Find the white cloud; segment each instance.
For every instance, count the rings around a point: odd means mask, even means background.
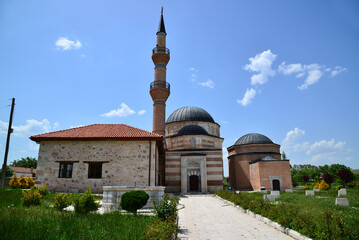
[[[196,82],[198,78],[197,72],[199,71],[199,70],[193,67],[190,67],[189,70],[191,73],[191,80],[192,82]]]
[[[214,88],[215,83],[211,80],[209,79],[205,82],[198,83],[201,85],[205,87]]]
[[[346,146],[346,142],[344,141],[335,142],[335,140],[333,139],[329,141],[325,140],[322,140],[318,142],[316,142],[310,146],[309,150],[306,151],[306,154],[312,157],[312,162],[317,162],[321,160],[330,161],[335,161],[340,160],[343,154],[347,154],[351,152],[351,149],[347,148]]]
[[[71,125],[70,128],[76,128],[86,126],[84,125],[79,125],[75,126]]]
[[[251,89],[247,89],[244,96],[242,100],[237,100],[237,102],[243,106],[246,106],[251,103],[253,98],[254,98],[256,94],[256,90],[252,88]]]
[[[348,71],[347,70],[347,69],[343,67],[339,66],[336,66],[334,70],[332,72],[331,70],[331,75],[332,77],[336,76],[342,72]]]
[[[82,47],[82,46],[81,42],[77,40],[75,41],[70,40],[64,37],[59,37],[55,44],[58,50],[64,50],[62,51],[73,49],[78,49]]]
[[[254,74],[251,78],[251,84],[254,85],[258,84],[262,85],[268,81],[268,77],[272,77],[275,76],[276,71],[271,68],[273,62],[276,58],[277,56],[272,53],[271,54],[271,50],[268,50],[258,54],[253,58],[249,58],[250,64],[245,65],[244,69],[248,71],[258,72],[258,74]]]
[[[291,152],[296,144],[296,142],[302,138],[305,134],[305,131],[300,129],[296,127],[294,130],[290,130],[286,135],[285,139],[282,142],[282,150],[287,152],[287,153]],[[299,146],[296,147],[299,148]]]
[[[57,128],[59,124],[56,122],[52,127],[50,123],[47,119],[43,119],[42,121],[38,121],[33,119],[30,120],[26,120],[26,125],[15,126],[13,125],[12,127],[14,131],[13,130],[13,135],[16,136],[24,137],[28,137],[32,135],[48,132]],[[7,134],[8,123],[0,121],[0,134],[3,135]]]
[[[311,145],[309,142],[304,142],[300,143],[299,140],[304,136],[306,132],[298,128],[296,128],[288,132],[285,139],[282,142],[282,150],[289,154],[291,151],[298,152],[304,152],[307,156],[311,157],[312,162],[316,163],[319,161],[323,161],[323,163],[328,164],[328,162],[337,162],[343,159],[347,159],[348,158],[347,154],[351,152],[352,150],[346,147],[346,142],[344,141],[335,142],[334,138],[329,141],[325,140],[317,141]]]
[[[223,121],[219,121],[224,124],[228,124],[228,121],[222,120]]]
[[[116,110],[112,110],[109,112],[101,115],[101,116],[106,117],[111,117],[115,116],[122,117],[126,117],[135,114],[136,112],[128,107],[125,103],[122,103],[120,108]]]
[[[283,74],[285,75],[296,74],[296,78],[301,78],[306,76],[306,78],[304,82],[301,86],[298,86],[298,89],[303,90],[307,89],[309,86],[314,84],[318,82],[326,72],[331,72],[331,76],[333,77],[339,74],[339,73],[347,71],[347,69],[343,67],[339,66],[336,66],[333,70],[322,65],[316,63],[307,65],[299,64],[301,63],[291,64],[286,64],[286,62],[282,62],[279,66],[278,68],[278,72]]]
[[[142,115],[146,113],[146,111],[144,110],[140,110],[138,113],[138,115]]]
[[[31,141],[31,142],[28,143],[28,147],[30,151],[38,152],[39,148],[39,144],[37,144]]]
[[[314,84],[317,83],[322,76],[323,74],[321,70],[317,69],[315,69],[308,71],[308,75],[305,81],[302,85],[298,87],[298,89],[303,90],[307,89],[308,87],[309,86]]]
[[[286,62],[282,62],[282,63],[278,68],[278,72],[282,73],[286,75],[289,75],[294,73],[303,72],[304,70],[304,69],[301,63],[295,64],[290,64],[286,65]]]

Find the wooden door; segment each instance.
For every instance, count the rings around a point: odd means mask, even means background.
[[[199,180],[197,175],[191,175],[190,178],[190,191],[199,191],[198,180]]]
[[[280,181],[276,179],[272,181],[273,189],[275,191],[280,191]]]

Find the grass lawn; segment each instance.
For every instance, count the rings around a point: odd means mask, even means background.
[[[295,230],[305,235],[314,239],[359,239],[359,188],[347,189],[347,195],[346,197],[349,201],[350,207],[335,206],[335,200],[337,197],[337,191],[335,187],[326,191],[315,192],[315,196],[305,196],[305,190],[302,188],[295,188],[296,192],[291,193],[281,192],[275,203],[267,203],[263,202],[263,194],[258,192],[249,193],[243,192],[236,194],[223,191],[216,193],[222,197],[242,206],[243,207],[278,222],[284,226]]]
[[[154,222],[156,218],[152,216],[139,216],[135,217],[131,215],[123,215],[118,212],[107,213],[102,215],[93,213],[86,215],[77,215],[72,212],[65,211],[61,212],[51,207],[55,193],[50,193],[43,198],[40,206],[27,208],[22,206],[21,201],[21,190],[5,189],[0,189],[0,239],[132,239],[143,239],[143,231],[146,226]]]

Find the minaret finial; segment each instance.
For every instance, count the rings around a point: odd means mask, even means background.
[[[163,5],[161,8],[161,14],[163,14]]]

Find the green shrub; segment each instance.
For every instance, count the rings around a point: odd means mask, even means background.
[[[354,188],[356,185],[356,181],[351,181],[353,182],[350,182],[347,184],[348,188]]]
[[[148,240],[158,240],[171,239],[175,239],[175,235],[176,237],[178,232],[177,223],[177,216],[178,215],[174,214],[165,221],[162,221],[160,218],[152,224],[146,227],[143,234],[143,239]]]
[[[21,199],[24,206],[28,207],[33,206],[40,205],[40,201],[42,197],[43,196],[39,193],[33,190],[28,190],[30,191],[23,191],[22,194],[22,199]]]
[[[338,190],[338,191],[342,188],[344,188],[344,186],[340,184],[336,186],[336,190]]]
[[[54,198],[54,207],[59,210],[61,211],[62,210],[70,205],[71,205],[72,201],[71,195],[67,194],[56,194]]]
[[[169,197],[168,193],[163,195],[163,200],[155,209],[156,215],[162,220],[166,220],[173,215],[177,213],[177,206],[179,202],[179,199],[175,197]]]
[[[31,187],[31,190],[35,191],[39,193],[43,196],[46,196],[48,193],[47,189],[47,185],[46,185],[42,187],[38,186],[35,186]]]
[[[75,213],[80,214],[88,214],[88,213],[93,211],[97,211],[100,206],[99,203],[96,202],[94,195],[91,194],[91,188],[87,188],[89,189],[83,194],[73,194],[73,200]]]
[[[125,193],[121,196],[121,200],[120,204],[121,208],[136,215],[137,215],[137,210],[142,208],[142,207],[146,205],[149,198],[149,196],[145,191],[141,190],[137,190],[135,191],[130,191]]]

